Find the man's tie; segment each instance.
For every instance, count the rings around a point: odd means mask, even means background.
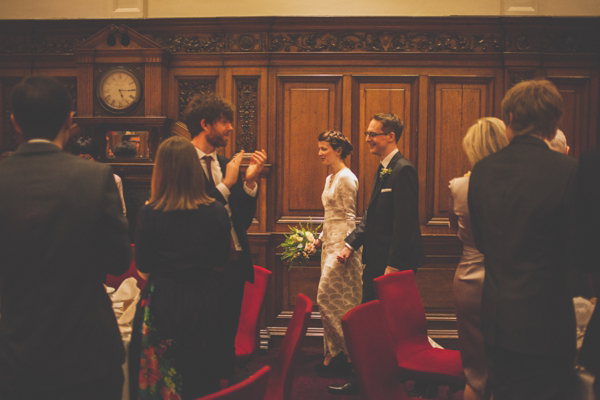
[[[210,188],[214,188],[216,186],[213,178],[212,169],[212,164],[213,158],[209,155],[205,155],[203,158],[205,161],[207,165],[208,178],[210,186]]]

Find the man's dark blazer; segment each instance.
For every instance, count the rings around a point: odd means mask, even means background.
[[[421,265],[424,255],[418,217],[418,178],[414,166],[398,152],[392,158],[387,168],[392,170],[391,174],[380,179],[378,168],[370,201],[360,223],[350,235],[346,238],[346,242],[354,249],[358,249],[363,246],[362,260],[365,265],[365,269],[370,271],[373,276],[383,275],[387,266],[403,270],[409,269],[416,270]]]
[[[248,236],[246,231],[251,226],[256,211],[257,203],[257,196],[251,196],[246,193],[243,187],[244,184],[240,173],[238,180],[230,189],[230,194],[227,201],[217,188],[210,185],[207,179],[207,194],[223,204],[228,204],[231,211],[231,220],[235,231],[242,249],[242,258],[240,262],[244,279],[249,282],[254,282],[254,272]],[[225,176],[227,163],[231,160],[218,154],[217,156],[224,178]]]
[[[106,274],[120,275],[128,269],[131,253],[126,220],[123,216],[120,198],[110,167],[101,163],[91,162],[63,152],[50,142],[22,144],[13,155],[0,163],[0,294],[1,298],[0,339],[0,386],[10,389],[13,385],[23,391],[37,386],[58,389],[101,378],[123,362],[125,353],[112,307],[103,285]]]
[[[582,268],[587,274],[591,274],[594,279],[594,290],[597,297],[600,291],[600,228],[600,167],[600,150],[584,155],[580,158],[580,162],[576,189],[576,239],[575,253],[576,265]],[[600,306],[596,307],[587,328],[583,344],[579,356],[579,362],[596,375],[596,380],[600,383]]]
[[[485,344],[523,354],[571,356],[575,349],[575,320],[572,296],[567,284],[570,261],[570,228],[573,187],[577,168],[577,160],[549,149],[544,141],[529,135],[515,137],[508,146],[478,162],[472,170],[468,195],[468,203],[476,248],[484,255],[485,273],[482,301],[482,330]]]

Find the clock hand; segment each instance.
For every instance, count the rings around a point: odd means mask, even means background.
[[[122,94],[122,89],[118,89],[119,92],[122,98],[124,99],[123,92]]]

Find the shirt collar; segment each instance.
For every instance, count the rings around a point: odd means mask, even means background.
[[[200,159],[207,155],[214,159],[212,160],[217,160],[217,153],[216,148],[212,153],[208,154],[204,153],[203,151],[196,147],[195,148]]]
[[[388,166],[395,154],[399,152],[400,151],[396,148],[381,161],[381,166],[382,164],[383,168],[387,168]]]
[[[53,144],[53,142],[49,140],[40,138],[36,138],[28,140],[28,143],[48,143]]]

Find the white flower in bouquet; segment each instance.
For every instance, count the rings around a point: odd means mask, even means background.
[[[309,261],[310,257],[318,252],[313,243],[314,240],[317,235],[317,230],[321,227],[320,225],[315,229],[310,229],[310,225],[304,226],[300,223],[298,227],[290,227],[290,234],[285,235],[285,239],[281,245],[280,245],[284,250],[281,257],[283,261],[289,261],[291,266],[298,265],[304,265]]]

